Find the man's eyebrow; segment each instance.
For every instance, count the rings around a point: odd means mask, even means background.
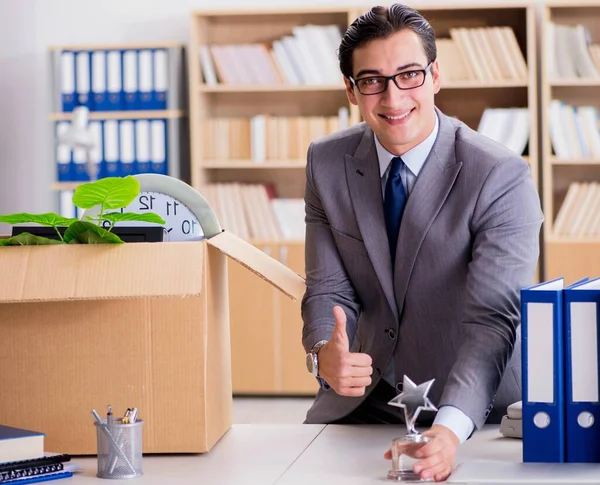
[[[363,69],[358,72],[356,76],[357,79],[365,75],[381,75],[381,71],[374,69]],[[396,69],[398,72],[413,67],[417,67],[422,69],[423,67],[420,63],[414,62],[413,62],[401,66]]]

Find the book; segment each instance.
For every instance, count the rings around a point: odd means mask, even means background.
[[[39,432],[22,429],[8,426],[0,425],[0,463],[31,459],[40,457],[44,455],[44,434]]]

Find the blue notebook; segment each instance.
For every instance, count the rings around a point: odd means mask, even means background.
[[[39,432],[12,427],[8,426],[0,425],[0,463],[26,460],[40,457],[44,455],[44,434]]]

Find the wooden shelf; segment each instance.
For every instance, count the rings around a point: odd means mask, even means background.
[[[173,119],[185,117],[186,115],[183,110],[142,110],[138,111],[93,111],[89,112],[89,120],[104,120],[115,119],[119,120],[128,119]],[[70,113],[51,113],[48,120],[55,121],[71,120],[73,115]]]
[[[352,126],[362,121],[359,110],[348,101],[340,74],[322,77],[321,82],[335,84],[299,85],[205,84],[200,57],[203,46],[272,43],[294,33],[294,27],[306,25],[335,25],[343,32],[367,7],[341,5],[294,8],[282,7],[198,10],[191,14],[189,82],[192,177],[192,185],[205,190],[217,213],[222,200],[234,200],[232,207],[238,207],[246,184],[265,184],[281,198],[302,198],[305,187],[306,150],[316,131],[329,133],[336,130],[335,124],[306,133],[304,124],[290,125],[288,120],[337,116],[341,107],[348,107],[348,124]],[[518,80],[509,80],[453,82],[442,79],[442,88],[435,103],[444,113],[457,117],[475,130],[486,108],[528,108],[530,125],[528,155],[523,157],[530,164],[532,177],[538,187],[537,76],[536,5],[528,1],[493,0],[489,3],[474,3],[464,0],[454,3],[432,0],[418,8],[429,19],[439,38],[447,38],[451,28],[508,27],[514,32],[516,41],[527,65],[527,71],[519,71]],[[243,311],[232,307],[231,324],[233,393],[265,393],[302,392],[302,359],[278,347],[276,338],[283,329],[293,333],[292,342],[300,342],[302,325],[299,306],[274,312],[273,289],[255,288],[262,300],[259,306],[255,293],[248,298],[246,275],[231,264],[230,292],[233,301],[245,301]],[[251,240],[252,244],[275,255],[279,247],[288,246],[289,261],[295,261],[297,273],[302,274],[304,266],[304,241]],[[282,370],[272,375],[250,374],[247,366],[248,350],[256,340],[275,351],[263,353],[266,368]],[[267,157],[280,159],[257,163],[250,160],[252,154],[264,148]],[[265,133],[267,142],[259,137],[259,147],[250,144],[253,126],[255,135]],[[232,75],[231,79],[250,84],[254,78]],[[223,218],[234,212],[236,216],[245,211],[229,207]],[[228,183],[240,184],[226,191],[216,192]],[[230,78],[226,73],[220,75],[216,67],[217,79]],[[261,231],[241,229],[253,236]],[[235,226],[239,220],[232,218],[231,226]],[[265,128],[260,115],[266,115]],[[282,314],[286,325],[280,327]],[[247,158],[229,160],[222,157]]]
[[[553,157],[550,160],[550,164],[558,166],[559,165],[563,166],[574,165],[600,165],[600,159],[584,158],[586,159],[561,159]]]
[[[177,42],[149,42],[135,43],[114,44],[86,44],[64,45],[60,45],[50,46],[48,49],[52,51],[58,51],[67,50],[72,51],[95,50],[116,50],[139,49],[181,48],[185,47],[185,44]]]
[[[223,84],[221,85],[212,86],[206,85],[200,85],[199,91],[203,93],[226,93],[231,92],[235,93],[244,92],[307,92],[330,91],[344,91],[346,86],[342,85],[294,85],[286,84],[264,85],[245,85]]]
[[[65,191],[74,190],[80,185],[87,182],[56,182],[51,185],[51,190],[56,191]]]
[[[588,78],[577,78],[573,79],[555,79],[550,82],[550,86],[553,87],[600,87],[600,79]]]
[[[510,88],[527,88],[529,85],[527,81],[511,80],[499,80],[487,82],[473,81],[456,82],[456,81],[446,84],[442,81],[442,89],[487,89]]]
[[[586,106],[599,107],[597,94],[600,87],[600,79],[592,78],[562,78],[550,77],[551,66],[550,62],[557,54],[548,50],[556,47],[556,42],[547,42],[548,36],[556,30],[550,30],[550,24],[572,26],[582,23],[589,31],[592,43],[596,44],[600,43],[600,0],[547,0],[542,6],[541,57],[541,114],[540,121],[543,170],[543,210],[546,218],[543,226],[544,240],[544,280],[563,275],[569,284],[579,275],[592,277],[600,274],[600,265],[595,255],[596,248],[600,243],[600,238],[594,237],[590,238],[573,235],[559,235],[555,229],[557,218],[571,184],[576,182],[585,183],[599,180],[600,171],[600,161],[597,157],[583,158],[560,158],[554,155],[550,127],[551,121],[550,116],[552,100],[563,101],[572,106]],[[569,216],[578,227],[558,228],[560,232],[578,232],[582,224],[587,224],[583,218],[579,219],[575,211]],[[561,122],[568,123],[571,117],[566,115],[559,118]],[[583,201],[578,201],[574,206],[583,207]],[[570,147],[573,142],[568,136],[566,142]],[[583,208],[582,214],[590,212]],[[561,62],[558,58],[553,64]],[[561,224],[565,222],[561,215]]]
[[[261,162],[255,162],[251,160],[208,160],[201,163],[202,168],[209,169],[276,169],[274,168],[283,169],[287,169],[306,168],[306,161],[298,160],[277,160]]]

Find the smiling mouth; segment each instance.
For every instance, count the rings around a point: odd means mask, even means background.
[[[400,121],[405,119],[413,112],[415,108],[413,108],[408,111],[399,115],[391,115],[379,114],[378,116],[386,120],[393,121]]]

